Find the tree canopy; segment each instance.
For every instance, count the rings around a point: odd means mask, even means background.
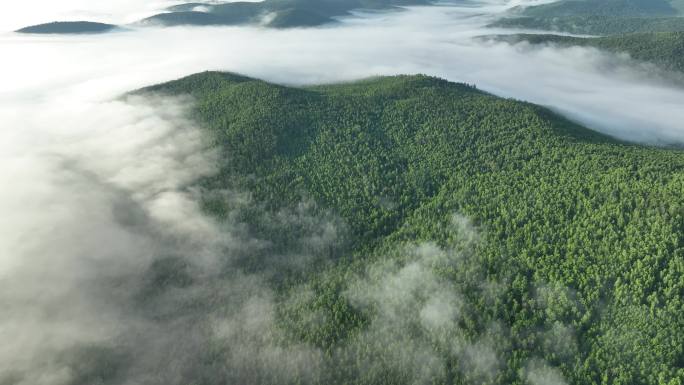
[[[263,212],[282,212],[309,200],[316,203],[316,213],[337,217],[345,230],[344,242],[318,252],[331,262],[295,272],[282,268],[271,281],[279,297],[276,327],[285,337],[281,344],[309,345],[321,351],[322,370],[313,376],[300,376],[294,383],[356,384],[465,383],[530,384],[542,378],[576,384],[680,384],[684,378],[684,188],[684,154],[681,150],[650,147],[621,142],[577,125],[539,106],[485,94],[474,87],[425,76],[382,77],[354,83],[299,88],[281,86],[229,73],[206,72],[142,90],[142,94],[191,95],[195,102],[192,115],[202,126],[219,156],[220,174],[202,181],[204,209],[220,221],[235,213],[235,203],[209,192],[233,189],[248,191]],[[297,234],[254,222],[254,229],[285,248]],[[245,261],[245,267],[256,270],[275,261],[257,255]],[[212,372],[212,360],[226,360],[218,350],[207,357],[206,371]],[[214,384],[227,379],[218,375],[193,383]],[[252,211],[241,214],[248,223],[258,216]],[[406,348],[411,347],[410,362],[402,359]],[[435,364],[440,370],[418,370]],[[306,294],[292,298],[304,286]],[[448,308],[448,319],[439,317]]]

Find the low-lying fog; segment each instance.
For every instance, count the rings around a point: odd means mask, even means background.
[[[314,29],[272,30],[252,27],[143,29],[105,35],[61,37],[2,35],[0,45],[3,55],[0,97],[4,106],[59,95],[60,99],[76,97],[91,101],[106,99],[133,88],[205,70],[224,70],[289,84],[303,84],[349,80],[376,75],[408,73],[423,73],[475,84],[480,88],[505,97],[511,97],[549,106],[593,128],[625,139],[656,143],[682,143],[684,110],[680,107],[684,89],[661,77],[651,67],[633,64],[625,57],[605,54],[590,48],[557,48],[474,41],[472,37],[503,32],[482,27],[509,7],[526,1],[485,0],[456,2],[463,5],[437,7],[413,8],[406,12],[345,18],[340,25]],[[130,2],[120,0],[124,7],[130,7]]]
[[[138,354],[163,353],[181,341],[190,354],[201,337],[186,332],[186,324],[160,325],[128,313],[129,288],[155,256],[190,252],[204,267],[211,266],[216,250],[250,241],[220,232],[212,221],[202,216],[187,185],[214,170],[199,133],[183,116],[188,100],[114,100],[125,91],[205,70],[233,71],[267,80],[296,85],[350,80],[377,75],[421,73],[469,83],[496,94],[546,105],[593,128],[621,138],[649,143],[684,144],[684,90],[655,74],[652,68],[636,65],[627,58],[605,54],[592,49],[519,46],[476,40],[472,37],[502,32],[483,27],[511,6],[533,1],[482,0],[457,2],[449,6],[411,8],[405,12],[344,18],[339,25],[310,29],[272,30],[252,27],[137,29],[102,35],[80,36],[23,36],[7,32],[0,36],[0,283],[0,377],[18,374],[25,385],[70,383],[69,365],[48,358],[73,345],[103,342],[116,336],[140,343]],[[43,1],[3,9],[0,26],[18,29],[17,20],[36,22],[75,17],[97,21],[125,23],[172,2],[124,0],[109,2]],[[221,290],[252,316],[267,323],[272,315],[270,295],[259,283],[259,277],[246,276],[240,290],[226,286]],[[298,356],[305,362],[314,354],[301,349]],[[244,297],[245,288],[253,288],[251,296]],[[178,354],[169,365],[186,358]],[[172,370],[166,383],[174,383]]]

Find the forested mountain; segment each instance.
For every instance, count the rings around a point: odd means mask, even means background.
[[[682,2],[677,1],[661,0],[562,0],[556,2],[525,8],[523,12],[526,16],[537,17],[592,16],[608,16],[637,17],[674,16],[679,13],[675,5]]]
[[[585,38],[566,36],[542,34],[529,34],[507,35],[496,37],[500,39],[513,43],[525,41],[535,44],[553,43],[564,46],[589,46],[616,53],[627,53],[633,58],[640,61],[653,63],[664,69],[684,72],[684,32],[674,32],[670,33],[641,33],[592,38]]]
[[[585,35],[611,35],[631,33],[664,32],[673,32],[684,31],[684,17],[659,17],[655,18],[637,17],[585,16],[580,17],[562,17],[558,18],[552,17],[545,18],[529,17],[511,17],[501,19],[490,25],[494,27],[527,29],[560,32]]]
[[[519,9],[510,17],[499,20],[492,26],[508,28],[517,28],[603,36],[594,38],[572,37],[547,34],[519,34],[507,36],[501,35],[496,38],[514,43],[524,40],[534,44],[549,43],[570,46],[589,46],[616,53],[627,53],[636,60],[653,63],[667,70],[680,71],[684,70],[684,18],[682,14],[684,2],[677,0],[603,0],[599,1],[579,0],[563,0],[553,3]]]
[[[292,378],[271,377],[263,370],[230,367],[238,353],[218,343],[207,347],[200,365],[180,374],[187,383],[454,384],[680,384],[684,377],[684,157],[682,150],[647,147],[618,141],[574,124],[541,107],[484,93],[471,86],[425,76],[386,77],[346,84],[299,88],[286,87],[228,73],[206,72],[138,91],[139,95],[190,95],[196,103],[191,116],[200,123],[219,156],[220,173],[201,182],[202,204],[208,214],[227,224],[239,217],[247,230],[271,241],[262,252],[245,255],[240,268],[250,271],[269,271],[269,283],[276,294],[276,320],[264,337],[277,336],[278,349],[300,357],[305,348],[321,353],[307,356],[307,370],[288,368]],[[318,260],[295,269],[273,255],[285,255],[298,244],[298,226],[284,229],[273,224],[301,210],[304,201],[317,217],[334,218],[341,237],[312,249]],[[185,275],[186,265],[163,260],[149,271],[151,286],[142,296],[145,306],[162,311],[166,323],[201,311],[203,306],[230,311],[230,304],[213,295],[170,309],[153,305],[162,293],[191,285]],[[79,365],[88,379],[110,384],[125,376],[126,353],[91,357]],[[228,199],[225,191],[245,191],[257,205],[244,212],[239,199]]]
[[[81,21],[76,21],[74,22],[54,22],[45,24],[41,24],[27,27],[17,30],[18,33],[37,34],[79,34],[102,33],[111,31],[117,28],[115,25],[100,23]]]
[[[335,22],[335,18],[348,15],[354,10],[390,10],[400,6],[423,5],[433,4],[431,0],[266,0],[258,2],[199,3],[188,3],[169,7],[167,11],[138,21],[137,25],[174,26],[184,25],[199,26],[216,26],[255,25],[273,28],[289,28],[318,26]],[[107,32],[117,26],[99,23],[98,22],[52,22],[23,28],[15,32],[24,33],[65,34]]]
[[[314,26],[333,22],[335,17],[343,16],[355,9],[363,9],[382,10],[398,6],[430,4],[430,0],[266,0],[261,2],[240,2],[217,4],[193,3],[183,4],[169,8],[169,12],[153,16],[142,21],[142,23],[153,23],[165,25],[236,25],[253,24],[279,28]]]
[[[603,35],[642,32],[663,32],[684,31],[684,18],[681,17],[684,10],[684,2],[676,0],[562,0],[552,3],[519,9],[510,17],[502,19],[492,25],[500,27],[535,29],[581,34]]]

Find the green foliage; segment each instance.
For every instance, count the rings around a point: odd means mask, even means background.
[[[579,126],[532,104],[494,97],[475,88],[425,76],[396,76],[330,86],[288,88],[232,74],[207,72],[146,89],[142,93],[191,94],[196,102],[194,114],[222,155],[219,175],[202,182],[205,190],[246,189],[264,212],[284,212],[309,198],[319,204],[318,211],[336,214],[348,225],[348,245],[334,251],[331,264],[307,271],[305,275],[277,280],[278,326],[292,343],[307,343],[323,350],[327,369],[310,382],[347,384],[464,383],[521,384],[535,370],[555,376],[554,370],[537,367],[537,357],[554,366],[572,384],[677,384],[684,380],[684,302],[684,152],[622,143]],[[405,301],[382,313],[388,302],[375,297],[354,304],[352,293],[378,292],[384,277],[403,277],[408,266],[455,299],[462,310],[457,328],[444,329],[443,333],[421,328],[419,319],[409,314],[399,323],[388,321],[389,329],[376,330],[372,325],[392,310],[413,311],[410,302],[426,306],[426,289],[409,290]],[[402,366],[396,353],[409,346],[441,357],[446,366],[418,382],[414,366]],[[234,211],[236,203],[217,196],[204,205],[219,220]],[[182,275],[168,273],[174,262],[166,261],[154,275],[166,284],[179,284]],[[488,341],[501,361],[500,366],[483,364],[489,352],[475,349],[476,341]],[[261,227],[262,237],[275,239],[279,226]],[[406,252],[421,243],[431,245],[427,251]],[[472,219],[472,225],[451,214],[460,213]],[[456,353],[449,342],[461,341]]]
[[[593,35],[606,35],[647,32],[671,32],[684,31],[684,18],[681,18],[684,2],[676,0],[562,0],[552,3],[524,8],[511,17],[504,18],[496,22],[492,26],[507,28],[518,28]]]
[[[589,46],[617,53],[627,53],[636,60],[653,63],[668,70],[679,71],[684,71],[684,32],[675,32],[671,33],[654,33],[632,34],[595,38],[581,38],[568,36],[523,34],[517,35],[504,35],[497,38],[511,42],[527,41],[533,44],[553,43],[564,46]]]
[[[502,19],[490,25],[494,27],[528,29],[590,35],[611,35],[633,33],[662,32],[675,32],[684,31],[684,17],[625,17],[603,16],[574,16],[572,17],[550,17],[546,18],[532,17],[515,17]]]
[[[650,16],[672,16],[678,13],[669,0],[562,0],[555,2],[526,8],[523,13],[527,16],[538,17],[592,16],[616,16],[627,17]]]

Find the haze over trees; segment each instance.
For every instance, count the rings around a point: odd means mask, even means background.
[[[607,0],[603,1],[571,0],[563,0],[557,2],[520,9],[514,12],[515,16],[498,20],[493,26],[508,28],[517,28],[578,34],[603,35],[602,37],[577,37],[553,35],[548,33],[503,35],[496,38],[513,43],[524,41],[534,44],[553,43],[562,46],[588,46],[614,53],[626,53],[638,61],[649,62],[669,71],[684,71],[684,18],[682,14],[684,10],[684,3],[678,0],[658,0],[654,1],[632,0]]]
[[[259,2],[241,2],[217,4],[205,3],[188,3],[169,8],[170,12],[157,15],[145,19],[141,22],[165,25],[237,25],[252,24],[278,28],[285,28],[315,26],[333,22],[335,17],[348,15],[350,11],[357,9],[376,10],[385,10],[399,6],[432,4],[430,0],[349,0],[345,1],[333,0],[267,0]]]
[[[252,25],[275,28],[313,27],[335,22],[337,18],[350,15],[353,10],[387,11],[402,6],[429,5],[434,2],[427,0],[270,0],[258,1],[260,2],[194,3],[180,4],[167,8],[165,12],[148,17],[135,23],[136,25],[171,26],[221,26]],[[27,27],[16,31],[22,33],[39,33],[62,34],[104,32],[111,30],[114,26],[98,23],[80,22],[54,22]]]
[[[204,208],[211,216],[228,221],[237,214],[277,248],[288,249],[296,240],[257,219],[296,209],[303,200],[312,199],[314,216],[339,215],[344,236],[321,250],[308,270],[279,269],[268,277],[279,299],[275,330],[284,335],[281,347],[307,346],[321,352],[315,374],[301,374],[293,383],[413,384],[420,373],[426,383],[476,383],[523,384],[532,376],[551,376],[575,384],[635,384],[676,384],[683,379],[682,265],[684,218],[684,155],[681,151],[623,143],[578,126],[542,108],[525,103],[494,97],[469,86],[424,76],[386,77],[348,84],[291,89],[232,74],[208,72],[143,90],[142,94],[191,95],[197,103],[193,113],[221,154],[220,173],[202,182]],[[213,192],[227,189],[248,191],[263,214],[236,211],[235,203]],[[242,260],[247,271],[267,271],[274,260],[264,256]],[[421,371],[398,357],[415,354],[418,348],[432,362]],[[227,374],[203,366],[208,383],[221,383]],[[167,276],[180,277],[185,266],[166,264]],[[410,271],[421,277],[414,289],[406,280]],[[443,311],[431,312],[433,299]],[[395,276],[401,286],[386,286]],[[225,360],[219,351],[211,359]]]
[[[680,0],[562,0],[548,4],[528,7],[520,9],[509,17],[495,22],[493,26],[509,28],[520,28],[571,33],[576,34],[605,35],[644,32],[667,32],[684,31],[683,4]]]
[[[669,33],[649,33],[629,34],[601,37],[587,38],[546,34],[526,34],[504,35],[498,36],[497,39],[513,43],[526,41],[532,44],[554,44],[565,47],[573,46],[592,47],[615,53],[625,53],[635,60],[652,63],[666,70],[684,72],[684,32],[673,32]]]

